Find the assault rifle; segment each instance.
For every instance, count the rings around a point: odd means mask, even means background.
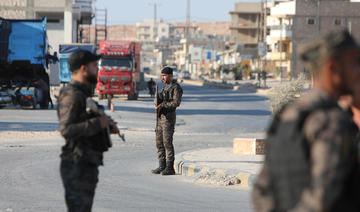
[[[158,124],[159,112],[157,109],[157,107],[159,104],[159,95],[158,90],[158,86],[156,83],[155,96],[155,104],[156,120],[156,128]]]
[[[90,114],[92,113],[93,114],[100,116],[106,115],[104,111],[104,108],[99,106],[91,97],[88,97],[86,101],[86,112]],[[110,148],[112,145],[110,134],[110,125],[111,125],[115,124],[114,119],[113,121],[110,117],[110,123],[105,130],[106,130],[107,142],[107,144]],[[125,138],[124,134],[121,134],[119,130],[118,135],[122,140],[124,142],[125,142]]]

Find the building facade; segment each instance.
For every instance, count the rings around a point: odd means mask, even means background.
[[[261,40],[262,36],[261,23],[262,8],[260,3],[246,3],[240,2],[235,4],[235,10],[230,12],[231,18],[230,33],[230,45],[234,46],[238,51],[240,55],[252,58],[258,57],[258,44]]]
[[[152,19],[147,19],[143,21],[145,22],[140,22],[136,23],[137,38],[139,41],[150,42],[154,42],[160,39],[161,38],[168,38],[169,36],[169,24],[160,19],[155,21]]]
[[[280,78],[287,78],[290,76],[292,69],[292,54],[293,26],[293,20],[295,13],[295,1],[273,1],[270,6],[270,13],[267,18],[267,22],[268,34],[266,39],[267,47],[267,53],[265,59],[271,63],[270,67],[278,74]]]
[[[78,29],[80,24],[91,24],[93,13],[93,8],[92,6],[95,0],[0,0],[0,17],[11,19],[39,19],[47,16],[47,36],[50,47],[50,53],[58,52],[59,48],[59,44],[66,43],[74,43],[78,42]],[[50,84],[55,85],[59,84],[58,69],[58,64],[51,64],[49,69],[50,75]]]
[[[308,42],[314,39],[315,36],[323,34],[333,30],[337,30],[347,28],[356,39],[360,42],[360,2],[352,0],[321,1],[319,0],[296,0],[296,14],[293,20],[293,55],[292,55],[294,75],[305,72],[306,74],[307,71],[299,59],[298,51]]]

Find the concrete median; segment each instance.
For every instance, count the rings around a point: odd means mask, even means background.
[[[178,174],[189,177],[192,177],[196,180],[201,177],[205,175],[223,176],[233,176],[237,178],[240,186],[246,187],[250,187],[253,183],[256,178],[257,174],[260,169],[262,165],[263,157],[262,155],[236,155],[231,152],[233,152],[232,148],[209,148],[211,149],[194,150],[183,152],[176,155],[176,159],[174,165],[175,170]]]

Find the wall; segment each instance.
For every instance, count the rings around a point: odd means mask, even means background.
[[[64,8],[66,5],[66,0],[34,0],[34,6],[37,7],[41,8],[42,7],[59,8]]]
[[[338,1],[320,1],[320,26],[317,22],[317,2],[308,0],[296,0],[296,15],[294,18],[293,49],[294,49],[293,62],[294,74],[296,75],[305,71],[304,67],[299,58],[299,50],[306,44],[311,41],[317,36],[333,30],[337,30],[351,26],[351,31],[353,36],[360,41],[360,2]],[[310,25],[307,22],[309,18],[313,18],[316,24]],[[335,25],[334,23],[335,19],[341,20],[341,25]]]

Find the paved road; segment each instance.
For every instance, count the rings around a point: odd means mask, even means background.
[[[139,101],[131,101],[115,100],[116,112],[110,113],[117,121],[126,134],[127,142],[123,144],[120,139],[113,137],[114,147],[105,154],[105,166],[100,168],[100,181],[97,188],[94,206],[94,211],[251,211],[249,203],[249,190],[238,187],[222,187],[203,184],[195,184],[185,177],[181,176],[157,176],[150,174],[150,170],[157,165],[156,156],[154,128],[155,122],[152,101],[146,93],[141,94]],[[0,211],[65,211],[63,192],[58,170],[60,149],[63,141],[56,131],[57,125],[56,110],[11,110],[1,109],[0,114],[0,159],[3,163],[0,167]],[[199,149],[213,147],[231,147],[233,137],[242,136],[262,136],[270,115],[267,99],[252,94],[184,85],[184,100],[178,112],[178,116],[175,137],[175,151],[180,152],[193,149]]]

